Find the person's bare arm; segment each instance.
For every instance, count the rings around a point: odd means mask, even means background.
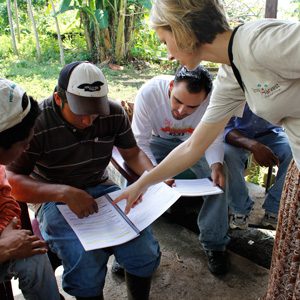
[[[126,212],[128,213],[133,204],[137,201],[150,185],[160,182],[168,178],[170,178],[183,171],[196,163],[203,155],[208,146],[212,143],[227,123],[229,118],[228,117],[217,123],[208,123],[200,122],[189,139],[177,147],[157,166],[146,174],[140,177],[140,179],[126,189],[114,202],[116,203],[123,199],[127,199],[127,203]]]
[[[151,161],[145,153],[137,146],[134,147],[126,149],[118,148],[119,151],[123,158],[127,164],[136,174],[141,175],[143,174],[145,170],[150,171],[153,167],[153,165]]]
[[[238,147],[243,148],[253,153],[254,158],[260,166],[265,166],[267,167],[280,164],[279,163],[279,159],[278,158],[273,152],[270,148],[254,139],[251,139],[243,135],[239,130],[235,129],[231,130],[226,136],[226,142],[234,146]]]
[[[98,207],[95,201],[92,196],[91,196],[83,190],[71,186],[59,184],[51,184],[39,181],[34,179],[27,175],[18,174],[11,171],[7,171],[9,181],[12,186],[12,193],[13,197],[19,201],[24,202],[34,203],[55,202],[59,202],[66,203],[75,214],[80,218],[86,217],[91,214],[98,211]]]

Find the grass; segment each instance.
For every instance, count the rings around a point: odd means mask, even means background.
[[[18,60],[11,59],[9,60],[0,60],[1,67],[0,72],[0,78],[6,78],[19,84],[26,90],[29,95],[33,96],[36,100],[41,100],[51,95],[57,83],[59,73],[62,67],[59,63],[40,63],[32,61]],[[107,67],[103,67],[102,70],[108,81],[109,89],[109,97],[115,99],[120,99],[133,101],[138,90],[146,81],[155,76],[161,74],[174,74],[174,68],[163,68],[157,65],[148,65],[139,70],[132,65],[123,66],[123,70],[114,71]]]

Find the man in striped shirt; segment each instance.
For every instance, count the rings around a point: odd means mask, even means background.
[[[88,62],[75,62],[65,66],[60,73],[57,87],[53,95],[40,104],[42,112],[35,127],[35,133],[29,147],[20,158],[8,167],[10,180],[13,186],[13,193],[16,198],[26,202],[41,204],[37,214],[42,234],[51,248],[62,260],[64,268],[63,283],[64,290],[78,299],[103,299],[103,290],[106,272],[106,265],[110,255],[114,254],[119,262],[126,270],[127,291],[130,299],[147,299],[150,290],[151,276],[158,266],[160,259],[160,252],[158,243],[154,238],[149,228],[145,229],[139,237],[129,242],[118,246],[86,252],[76,236],[56,207],[56,203],[65,203],[80,219],[97,212],[98,208],[94,198],[113,191],[119,188],[107,177],[106,168],[111,158],[113,146],[117,147],[126,162],[138,175],[153,167],[151,162],[144,153],[137,146],[127,117],[121,107],[107,98],[108,89],[106,80],[100,69]]]

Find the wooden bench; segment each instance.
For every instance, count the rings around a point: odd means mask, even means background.
[[[112,164],[119,173],[126,179],[128,184],[130,184],[136,181],[139,177],[126,163],[120,153],[116,147],[113,148],[113,149],[111,161]]]

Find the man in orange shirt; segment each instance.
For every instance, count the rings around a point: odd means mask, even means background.
[[[9,280],[14,276],[18,277],[20,289],[22,290],[25,299],[44,299],[47,294],[47,299],[56,300],[60,299],[56,281],[50,263],[46,254],[47,250],[46,243],[35,236],[28,230],[20,229],[20,208],[18,204],[11,196],[11,188],[6,177],[5,169],[4,165],[8,164],[18,157],[28,146],[29,142],[33,135],[33,127],[39,112],[38,104],[30,97],[16,84],[6,79],[0,79],[0,281]]]

